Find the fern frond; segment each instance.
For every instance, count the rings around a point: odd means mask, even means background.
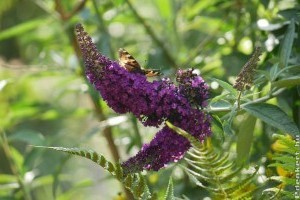
[[[274,154],[272,158],[272,160],[281,162],[286,163],[294,163],[296,162],[296,158],[294,157],[288,156],[290,155],[286,156],[282,156],[282,154]]]
[[[275,188],[269,188],[263,191],[264,196],[265,195],[269,195],[268,198],[269,199],[278,199],[283,196],[286,198],[284,199],[295,199],[295,197],[293,193],[285,191],[281,188],[277,188],[273,187]],[[268,194],[272,194],[271,196]]]
[[[254,173],[250,176],[245,178],[246,179],[240,180],[239,179],[239,184],[237,184],[222,190],[224,191],[228,194],[232,194],[242,190],[244,191],[248,188],[245,187],[248,187],[251,183],[254,177],[257,173],[259,168],[257,168]],[[234,198],[234,195],[230,195],[233,196]]]
[[[295,166],[296,161],[296,157],[290,155],[276,154],[272,157],[273,162],[274,161],[276,162],[271,164],[267,166],[269,167],[273,167],[273,166],[277,167],[281,167],[286,170],[289,171],[295,171],[296,165]]]
[[[251,175],[242,174],[242,167],[238,167],[235,161],[230,160],[229,153],[219,152],[212,148],[212,147],[208,140],[201,143],[194,138],[189,134],[183,130],[168,123],[167,125],[179,134],[185,137],[190,141],[193,146],[193,148],[187,153],[187,157],[184,159],[188,166],[182,166],[192,181],[197,185],[209,191],[214,199],[246,199],[251,198],[251,195],[256,188],[252,182],[254,178],[258,171],[258,167]]]
[[[278,140],[272,145],[277,153],[273,155],[272,159],[274,162],[267,166],[270,167],[276,167],[278,171],[279,176],[271,176],[269,180],[274,180],[281,183],[275,187],[266,189],[263,192],[263,194],[272,194],[272,195],[282,199],[292,199],[295,194],[292,188],[296,188],[296,154],[299,150],[299,145],[297,148],[296,142],[292,137],[288,135],[284,135],[274,134],[273,137]]]
[[[197,176],[200,174],[194,173],[194,172],[190,170],[191,173],[187,173],[187,174],[192,181],[198,186],[203,188],[211,192],[217,192],[218,190],[205,185],[205,183],[203,183],[199,180],[202,180],[193,175],[197,175]],[[188,168],[184,168],[185,170],[189,170]]]
[[[296,143],[296,141],[290,138],[292,137],[288,135],[284,135],[274,134],[273,133],[272,138],[277,140],[280,145],[282,145],[282,148],[280,148],[281,153],[282,152],[288,153],[292,155],[296,154],[295,153],[299,148],[295,145]]]
[[[217,167],[214,172],[216,175],[221,176],[224,172],[228,170],[228,171],[235,167],[234,163],[229,163],[225,165],[222,165],[222,164]],[[219,181],[224,178],[222,176],[221,178],[220,176]]]
[[[172,177],[170,177],[166,193],[164,199],[167,200],[174,200],[175,196],[174,198],[174,191]]]
[[[115,171],[116,172],[114,165],[106,159],[103,155],[99,154],[92,150],[86,150],[78,148],[73,148],[55,147],[41,147],[44,148],[50,149],[54,150],[68,153],[68,154],[80,156],[88,159],[94,162],[99,165],[107,171],[112,175],[114,176],[116,175]],[[38,147],[40,147],[39,145]]]
[[[128,189],[131,189],[135,197],[140,197],[142,199],[150,199],[151,197],[151,196],[148,186],[146,184],[144,177],[140,174],[139,174],[135,177],[137,177],[135,180],[134,184]]]
[[[37,147],[50,149],[67,153],[73,155],[75,155],[86,158],[94,162],[110,173],[111,175],[123,184],[126,188],[130,190],[136,199],[152,199],[151,194],[144,178],[141,174],[130,174],[126,176],[125,176],[121,167],[119,163],[115,164],[115,165],[111,162],[107,160],[104,156],[92,150],[88,150],[77,148],[52,147],[47,147],[39,146]]]
[[[182,168],[189,174],[187,175],[192,175],[194,178],[203,180],[204,181],[208,182],[212,181],[209,176],[209,174],[206,169],[198,168],[199,167],[195,168],[199,170],[200,171],[201,169],[201,173],[200,173],[197,171],[191,169],[187,167],[182,166]]]
[[[192,158],[188,157],[184,159],[188,163],[188,167],[184,167],[185,170],[196,184],[201,187],[206,189],[213,195],[215,199],[244,199],[250,197],[255,188],[251,188],[250,185],[253,181],[254,177],[257,173],[258,169],[250,176],[243,179],[241,178],[235,181],[231,180],[235,177],[241,177],[241,173],[242,167],[236,168],[236,165],[232,162],[229,161],[229,156],[227,156],[219,162],[218,161],[212,162],[204,157],[202,157],[196,154],[193,148]],[[201,161],[197,162],[200,157]],[[204,142],[203,146],[207,145]],[[202,182],[203,180],[206,184]],[[208,184],[208,186],[205,185]]]
[[[221,184],[225,183],[229,181],[235,177],[238,177],[239,174],[243,168],[242,166],[238,168],[233,171],[230,172],[223,177],[219,179],[219,181]]]

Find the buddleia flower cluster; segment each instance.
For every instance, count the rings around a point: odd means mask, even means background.
[[[200,108],[207,106],[208,88],[208,86],[202,78],[203,77],[196,75],[198,74],[193,73],[194,69],[189,69],[185,70],[179,69],[176,74],[176,81],[178,82],[179,86],[179,90],[181,94],[182,94],[189,99],[190,103],[197,107],[202,107]]]
[[[132,113],[145,126],[150,126],[159,127],[162,123],[164,126],[155,136],[151,142],[143,145],[142,149],[134,156],[122,163],[122,168],[125,173],[135,173],[144,170],[158,170],[171,162],[175,162],[181,159],[185,153],[191,146],[190,142],[182,136],[176,133],[164,124],[165,121],[169,121],[176,126],[188,132],[200,141],[202,141],[211,134],[211,130],[210,123],[211,119],[209,115],[197,108],[191,103],[191,99],[202,107],[205,105],[208,93],[208,87],[202,78],[190,72],[190,76],[184,77],[186,72],[182,69],[177,76],[179,87],[167,78],[160,80],[148,81],[145,75],[138,73],[129,72],[116,61],[111,60],[100,53],[91,39],[80,24],[75,27],[77,40],[80,47],[85,65],[85,72],[88,79],[106,102],[114,111],[121,114],[126,113]],[[188,90],[188,85],[192,88]]]

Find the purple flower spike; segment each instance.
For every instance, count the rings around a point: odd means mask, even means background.
[[[150,83],[143,74],[131,72],[120,66],[118,62],[111,60],[104,56],[98,51],[88,35],[83,29],[82,25],[76,25],[76,35],[85,63],[87,77],[110,107],[117,113],[124,113],[131,112],[146,126],[153,126],[157,127],[167,120],[188,132],[201,141],[211,134],[210,125],[210,117],[202,111],[193,107],[192,105],[205,107],[208,94],[208,88],[202,78],[192,73],[192,70],[188,71],[180,70],[177,74],[178,87],[168,79],[157,80]],[[190,144],[188,140],[167,127],[164,127],[149,144],[145,144],[142,149],[138,154],[122,164],[125,173],[138,172],[144,169],[151,170],[158,170],[167,164],[181,159],[186,151],[190,148]]]
[[[143,145],[142,150],[138,152],[135,156],[131,158],[122,164],[123,169],[125,174],[129,173],[133,173],[141,171],[144,169],[150,170],[154,170],[156,171],[163,167],[170,162],[176,162],[182,158],[187,150],[190,148],[190,144],[188,140],[182,136],[179,135],[169,128],[165,126],[163,129],[158,132],[152,141],[148,144]]]

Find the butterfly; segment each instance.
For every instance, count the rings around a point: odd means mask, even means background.
[[[128,53],[125,49],[121,48],[120,48],[118,52],[119,54],[119,62],[122,67],[124,67],[127,71],[132,72],[139,73],[147,76],[148,77],[158,76],[162,74],[159,69],[143,69],[133,56]]]

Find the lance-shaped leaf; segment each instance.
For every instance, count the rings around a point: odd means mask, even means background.
[[[239,128],[239,131],[237,141],[237,160],[238,164],[241,164],[247,161],[249,156],[252,143],[252,141],[254,130],[256,119],[254,116],[250,115],[242,122],[242,123]]]
[[[291,20],[286,33],[284,36],[284,39],[281,47],[280,54],[280,59],[279,66],[282,68],[287,67],[288,61],[291,54],[294,38],[295,26],[294,19]]]
[[[288,115],[278,107],[277,106],[265,103],[259,103],[255,104],[250,104],[243,106],[244,111],[245,110],[252,115],[260,119],[266,123],[283,131],[291,134],[295,136],[295,135],[299,134],[299,130],[294,122],[290,119]]]
[[[231,95],[236,96],[238,95],[238,92],[233,86],[226,82],[215,78],[211,79],[215,81],[223,88],[224,88],[224,90],[228,91]]]

